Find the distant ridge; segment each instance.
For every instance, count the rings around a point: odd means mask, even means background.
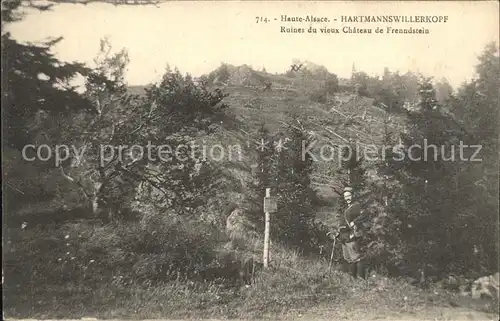
[[[144,96],[146,93],[146,88],[150,87],[152,85],[150,84],[148,85],[140,85],[128,86],[128,93],[134,95]]]

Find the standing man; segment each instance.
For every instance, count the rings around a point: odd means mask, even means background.
[[[353,189],[349,187],[345,187],[343,196],[348,206],[344,213],[344,217],[345,225],[340,226],[340,230],[338,236],[340,242],[342,246],[343,256],[347,263],[349,273],[355,278],[360,277],[364,279],[365,277],[364,259],[360,249],[360,240],[363,236],[360,228],[356,221],[362,214],[360,203],[353,201]]]

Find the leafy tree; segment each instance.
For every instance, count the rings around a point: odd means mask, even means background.
[[[401,162],[399,158],[400,147],[393,132],[389,129],[387,116],[384,120],[384,130],[383,143],[377,152],[382,156],[370,161],[369,168],[373,173],[366,181],[366,188],[369,192],[364,203],[369,220],[365,226],[367,232],[365,241],[367,257],[370,265],[382,272],[392,275],[397,275],[400,273],[399,269],[404,263],[402,254],[404,253],[404,243],[401,241],[405,238],[401,233],[401,213],[405,212],[404,205],[400,201],[402,198],[402,187],[396,174],[401,167]]]
[[[130,212],[134,200],[138,198],[145,204],[154,204],[154,208],[176,208],[179,214],[190,212],[202,205],[213,190],[207,187],[213,182],[207,176],[216,175],[208,161],[199,158],[200,150],[192,150],[190,142],[202,131],[206,133],[213,131],[213,123],[221,119],[225,106],[221,101],[226,96],[219,91],[211,92],[202,84],[195,84],[190,76],[183,76],[177,71],[168,70],[160,83],[149,88],[145,97],[140,98],[128,94],[124,76],[128,60],[127,52],[123,50],[111,55],[111,46],[105,38],[101,43],[99,54],[95,60],[96,67],[87,74],[85,98],[91,103],[94,113],[82,112],[53,116],[61,126],[49,126],[47,130],[60,135],[53,137],[52,143],[62,143],[73,146],[84,153],[84,159],[64,163],[60,168],[64,177],[73,183],[87,199],[88,206],[95,215],[106,219],[122,217]],[[171,153],[165,156],[165,149],[159,149],[163,144]],[[141,193],[137,196],[139,186]]]
[[[205,176],[210,173],[211,163],[200,156],[201,150],[191,143],[200,134],[209,134],[216,129],[215,124],[223,120],[226,106],[222,101],[227,95],[218,90],[210,91],[205,86],[195,84],[189,76],[182,76],[178,70],[172,71],[167,71],[161,82],[147,90],[147,97],[145,101],[148,110],[148,125],[145,129],[143,141],[155,146],[169,145],[174,152],[167,161],[162,161],[160,149],[153,150],[150,165],[155,169],[147,174],[148,182],[158,182],[152,185],[162,195],[160,203],[167,202],[169,206],[174,206],[182,213],[194,208],[201,206],[210,194],[209,181]]]
[[[2,35],[2,73],[5,77],[2,100],[2,115],[4,132],[4,142],[9,146],[20,150],[27,144],[33,141],[33,131],[30,125],[32,121],[36,120],[36,115],[42,113],[50,115],[48,116],[70,113],[77,110],[92,110],[91,104],[77,92],[75,87],[71,85],[71,81],[79,75],[87,75],[89,71],[83,64],[72,62],[63,62],[57,59],[51,51],[54,45],[60,42],[62,38],[53,39],[39,44],[25,44],[12,39],[11,34],[7,32]],[[19,11],[22,1],[2,1],[2,28],[14,21],[20,20],[22,16]],[[47,10],[51,6],[36,6],[32,4],[36,9]]]
[[[436,98],[440,104],[444,104],[446,103],[448,99],[450,99],[453,93],[453,88],[445,78],[444,78],[440,80],[442,81],[437,82],[436,85]]]
[[[456,95],[451,95],[449,99],[439,99],[440,82],[435,89],[430,79],[422,78],[419,83],[418,98],[418,108],[409,112],[405,132],[402,136],[405,156],[401,161],[401,154],[394,154],[395,150],[385,149],[386,161],[376,163],[377,175],[368,181],[369,191],[368,204],[376,214],[369,234],[375,245],[374,249],[390,269],[397,267],[394,272],[409,272],[419,268],[427,272],[433,267],[441,272],[465,273],[477,276],[496,269],[498,246],[498,234],[496,206],[498,195],[496,183],[498,179],[497,136],[498,113],[494,111],[498,104],[498,48],[494,45],[489,45],[479,59],[476,79],[460,88]],[[380,100],[390,102],[397,106],[403,101],[413,101],[415,78],[413,74],[397,75],[385,70],[380,89],[373,87],[368,89],[379,93]],[[477,163],[460,160],[458,146],[460,141],[483,146],[482,162]],[[386,127],[385,139],[386,145],[395,146],[394,139]],[[421,146],[409,153],[408,146],[419,145]],[[465,150],[463,156],[469,158],[473,152]]]
[[[397,172],[398,179],[403,185],[403,192],[399,203],[406,208],[406,213],[399,218],[402,223],[400,231],[405,245],[405,258],[409,264],[422,264],[423,269],[432,266],[442,272],[449,271],[463,272],[471,269],[474,261],[469,256],[472,251],[473,245],[470,239],[457,238],[458,234],[466,232],[471,226],[478,226],[472,220],[469,210],[474,203],[456,187],[457,174],[466,164],[454,158],[458,155],[458,151],[452,147],[468,136],[463,127],[459,126],[449,114],[445,113],[437,101],[435,91],[430,79],[422,79],[420,86],[420,98],[419,109],[409,114],[407,131],[403,138],[405,147],[408,152],[402,170]],[[408,147],[417,145],[421,146],[410,151]]]
[[[369,77],[366,73],[362,72],[357,72],[353,74],[352,79],[356,89],[356,94],[360,95],[361,96],[367,96],[369,95],[368,90]]]
[[[455,172],[455,188],[462,198],[462,215],[469,219],[463,225],[467,224],[464,234],[469,242],[468,251],[462,251],[470,255],[467,259],[480,265],[473,268],[484,273],[488,270],[496,270],[499,246],[498,235],[498,175],[499,171],[498,150],[498,125],[500,121],[498,113],[500,81],[498,75],[500,71],[499,62],[498,46],[494,43],[490,43],[485,48],[478,60],[475,79],[459,88],[458,93],[450,100],[449,107],[459,125],[467,131],[468,135],[464,137],[464,144],[481,146],[481,150],[477,158],[481,158],[481,162],[462,162]],[[472,150],[467,150],[464,156],[470,158]],[[483,232],[474,234],[474,230]]]
[[[443,163],[436,159],[437,155],[437,150],[427,150],[430,154],[425,156],[422,149],[414,149],[409,151],[405,170],[409,173],[404,181],[405,195],[408,208],[406,216],[401,219],[404,223],[402,231],[408,246],[408,252],[410,264],[415,264],[419,262],[431,263],[435,258],[432,258],[433,248],[438,241],[434,238],[441,234],[441,220],[434,219],[437,215],[436,200],[441,197],[438,190],[443,182]],[[442,141],[437,131],[443,129],[436,126],[440,117],[435,96],[435,91],[429,79],[423,79],[420,85],[420,92],[421,98],[418,110],[410,114],[407,134],[404,138],[406,148],[417,144],[424,147],[424,141],[439,146]],[[414,161],[408,159],[419,159]]]
[[[339,88],[339,84],[337,75],[333,74],[330,74],[325,82],[325,90],[327,94],[333,94],[337,92]]]
[[[375,99],[375,104],[383,104],[390,113],[402,111],[406,103],[413,103],[417,100],[418,92],[418,76],[410,72],[401,75],[397,72],[393,74],[388,68],[384,68],[384,73],[381,79],[377,77],[361,77],[361,84],[366,83],[366,87],[367,95]]]
[[[230,73],[228,65],[223,63],[219,68],[218,70],[217,77],[218,81],[222,83],[228,83],[230,78]]]
[[[124,74],[129,61],[127,52],[123,49],[117,53],[111,54],[111,45],[107,39],[101,39],[99,52],[94,61],[95,67],[88,75],[85,85],[85,96],[91,103],[96,113],[78,112],[72,113],[71,117],[60,117],[62,125],[57,129],[61,135],[59,142],[73,146],[84,152],[84,158],[62,165],[61,170],[66,178],[79,186],[82,192],[86,196],[94,214],[104,214],[109,218],[119,213],[129,205],[138,182],[122,171],[135,155],[130,155],[130,143],[136,142],[141,132],[135,128],[140,128],[141,112],[138,97],[129,95],[127,91],[127,86],[124,80]],[[144,160],[141,165],[145,165]]]

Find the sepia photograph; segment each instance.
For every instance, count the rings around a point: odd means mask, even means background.
[[[500,92],[499,1],[174,1],[152,0],[3,0],[2,5],[2,283],[4,320],[175,320],[238,321],[499,320],[499,254]]]

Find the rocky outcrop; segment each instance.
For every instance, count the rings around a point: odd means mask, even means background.
[[[231,84],[235,85],[254,86],[258,86],[264,84],[264,79],[261,75],[257,73],[250,67],[246,65],[242,65],[234,68],[234,70],[231,70],[231,75],[229,81]]]
[[[499,297],[499,273],[492,274],[494,275],[484,276],[479,278],[474,281],[474,279],[468,279],[464,277],[450,276],[443,280],[439,281],[442,288],[449,291],[458,292],[465,297],[470,297],[474,299],[490,299],[498,301]]]
[[[235,208],[228,217],[226,221],[226,232],[229,237],[233,240],[238,239],[253,239],[258,237],[255,224],[252,223],[245,214],[244,210],[239,208]]]
[[[256,273],[262,268],[262,263],[260,260],[260,254],[253,250],[255,240],[257,236],[256,227],[247,217],[244,210],[232,204],[228,209],[229,214],[226,220],[226,234],[230,237],[230,241],[216,249],[217,255],[216,264],[207,269],[200,272],[200,277],[206,279],[223,278],[231,280],[240,280],[242,284],[251,285]]]
[[[492,275],[482,277],[473,282],[471,289],[471,294],[472,298],[476,299],[483,298],[489,298],[498,301],[499,299],[499,280],[500,276],[498,272]]]
[[[263,74],[252,69],[252,67],[247,65],[235,66],[228,64],[226,65],[229,76],[227,80],[223,80],[224,76],[217,75],[212,82],[217,85],[229,85],[242,86],[252,86],[252,87],[264,85],[266,80],[266,78]],[[220,73],[220,69],[218,69],[216,73]]]

